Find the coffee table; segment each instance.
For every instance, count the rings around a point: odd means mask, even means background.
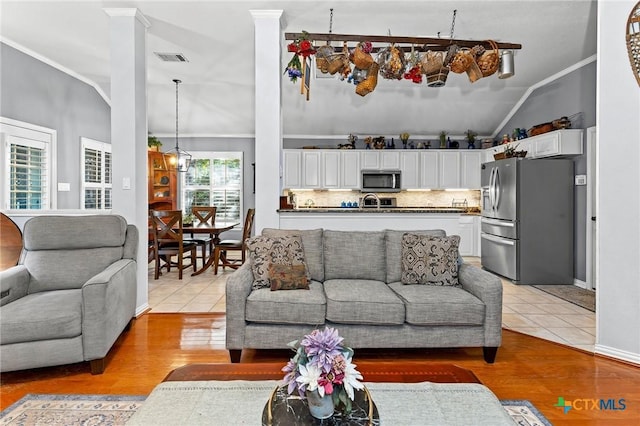
[[[355,360],[357,370],[361,372],[366,382],[387,382],[410,383],[428,382],[441,383],[481,383],[474,373],[468,370],[452,364],[415,362],[376,362]],[[166,376],[163,382],[177,381],[238,380],[281,380],[284,376],[282,369],[286,363],[271,363],[240,363],[222,364],[214,363],[192,364],[177,368]]]
[[[363,373],[365,384],[377,408],[380,422],[397,426],[431,425],[438,426],[468,424],[513,425],[513,421],[490,390],[481,384],[471,371],[449,364],[433,364],[417,362],[401,363],[356,361],[358,371]],[[219,425],[260,424],[264,414],[265,405],[270,399],[283,376],[283,363],[243,363],[237,364],[194,364],[178,368],[170,373],[152,392],[139,410],[128,421],[127,426],[172,425],[209,426],[213,424]],[[372,425],[381,424],[376,419]]]

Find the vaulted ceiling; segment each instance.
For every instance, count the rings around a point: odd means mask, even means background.
[[[333,33],[437,37],[449,37],[453,9],[457,10],[454,38],[480,40],[489,39],[523,44],[515,54],[515,77],[502,80],[495,75],[470,84],[466,74],[450,74],[445,87],[433,88],[404,81],[380,79],[375,91],[364,97],[357,95],[352,84],[337,79],[313,78],[310,102],[301,97],[298,86],[281,77],[284,135],[345,136],[350,133],[365,135],[394,135],[404,131],[414,135],[432,136],[444,130],[457,135],[470,128],[482,135],[491,135],[531,86],[596,54],[596,1],[400,1],[378,0],[356,1],[216,1],[1,1],[0,35],[4,38],[49,59],[92,81],[109,96],[109,18],[103,9],[107,7],[136,7],[151,22],[147,42],[149,130],[155,134],[171,134],[175,128],[175,87],[171,79],[180,78],[180,128],[183,135],[254,135],[254,89],[255,61],[253,19],[249,11],[257,9],[283,9],[282,32],[329,32],[329,8],[334,8]],[[182,63],[162,62],[153,52],[183,53],[189,61]],[[282,71],[290,58],[283,37]]]

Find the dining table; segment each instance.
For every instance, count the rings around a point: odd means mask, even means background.
[[[183,234],[208,234],[212,237],[214,246],[220,243],[220,234],[230,230],[239,225],[239,222],[217,222],[212,225],[206,224],[191,225],[185,224],[183,226]],[[204,263],[203,267],[195,271],[191,276],[196,276],[201,274],[213,265],[214,261],[214,256],[213,251],[210,252],[206,262]]]

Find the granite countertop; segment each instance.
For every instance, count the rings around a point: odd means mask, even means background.
[[[479,215],[480,213],[479,208],[464,208],[442,207],[401,207],[387,208],[383,207],[379,208],[351,208],[329,207],[312,207],[310,208],[286,209],[282,209],[276,210],[280,213],[369,213],[373,214],[390,213],[449,213],[460,214]]]

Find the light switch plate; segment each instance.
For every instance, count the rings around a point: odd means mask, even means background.
[[[70,183],[59,182],[57,185],[58,185],[58,191],[61,192],[66,192],[70,191]]]
[[[125,190],[130,190],[131,188],[131,181],[130,177],[123,177],[122,184],[122,189]]]
[[[575,185],[578,186],[586,185],[587,181],[587,179],[586,175],[576,175],[575,178]]]

